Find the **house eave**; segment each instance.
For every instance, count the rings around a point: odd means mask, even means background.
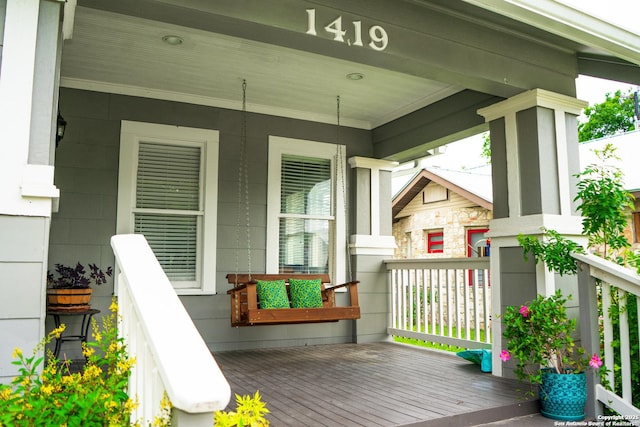
[[[580,44],[638,65],[640,65],[640,35],[558,1],[552,0],[513,0],[497,2],[490,0],[463,0],[468,3],[544,30]]]

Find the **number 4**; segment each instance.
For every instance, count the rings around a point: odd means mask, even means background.
[[[344,42],[344,36],[347,32],[342,30],[342,17],[340,16],[323,28],[329,33],[334,33],[334,41]]]

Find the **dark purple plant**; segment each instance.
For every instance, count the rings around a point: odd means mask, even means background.
[[[94,264],[89,264],[90,271],[88,275],[83,265],[78,262],[75,267],[66,266],[61,264],[55,264],[55,272],[57,276],[49,270],[47,273],[47,285],[53,288],[88,288],[92,283],[99,286],[107,281],[107,276],[111,277],[113,273],[112,267],[109,267],[105,272]]]

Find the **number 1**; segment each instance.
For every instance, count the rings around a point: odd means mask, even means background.
[[[306,11],[308,15],[308,29],[306,32],[306,34],[314,35],[315,36],[317,35],[316,31],[315,20],[315,9],[306,9]]]

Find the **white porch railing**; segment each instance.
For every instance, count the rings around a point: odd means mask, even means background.
[[[213,426],[213,411],[224,409],[230,400],[230,387],[143,236],[139,235],[118,235],[112,237],[111,242],[119,272],[117,287],[119,314],[121,318],[120,333],[125,342],[130,356],[136,358],[128,389],[130,396],[138,399],[139,405],[132,415],[132,421],[142,420],[144,426],[160,413],[161,399],[166,392],[173,406],[172,425],[195,427]]]
[[[490,315],[491,311],[491,289],[489,277],[489,257],[476,258],[430,259],[390,260],[385,261],[391,293],[391,316],[388,331],[390,335],[399,336],[437,343],[475,349],[491,347]]]
[[[599,384],[599,378],[595,373],[591,374],[592,387],[596,390],[593,396],[595,400],[593,410],[596,415],[600,413],[600,404],[609,407],[621,415],[630,416],[623,421],[640,426],[640,408],[633,406],[633,401],[640,402],[640,395],[633,396],[632,375],[631,345],[630,336],[636,336],[640,331],[640,320],[633,324],[629,322],[629,308],[632,303],[640,310],[640,277],[633,271],[593,255],[574,254],[575,259],[589,266],[580,273],[589,276],[581,279],[579,292],[581,337],[583,346],[589,354],[604,354],[604,366],[609,370],[606,379],[611,389]],[[619,365],[619,369],[614,369],[614,360]],[[639,372],[635,372],[636,378]],[[602,309],[598,310],[600,304]]]

